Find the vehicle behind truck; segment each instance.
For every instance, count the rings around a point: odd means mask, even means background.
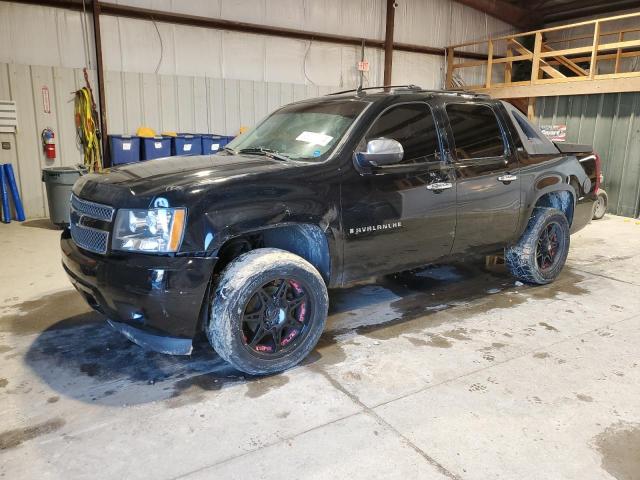
[[[429,91],[411,85],[343,92],[287,105],[277,110],[250,131],[238,137],[217,155],[165,158],[113,169],[108,175],[85,175],[74,185],[69,228],[61,235],[62,261],[72,283],[94,309],[104,314],[113,327],[143,347],[170,354],[190,355],[194,337],[204,332],[216,352],[234,367],[249,374],[264,375],[291,368],[305,358],[318,342],[327,318],[329,289],[343,287],[368,278],[468,257],[503,252],[507,267],[516,280],[537,286],[557,279],[569,254],[570,234],[588,224],[599,187],[600,159],[590,146],[552,144],[519,110],[507,103],[463,92]]]

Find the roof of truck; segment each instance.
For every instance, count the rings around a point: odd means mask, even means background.
[[[396,85],[359,88],[335,92],[327,95],[327,97],[333,96],[367,98],[385,97],[406,94],[427,94],[433,96],[451,96],[472,99],[490,99],[489,95],[460,90],[436,90],[424,89],[419,86],[410,84],[408,85]]]

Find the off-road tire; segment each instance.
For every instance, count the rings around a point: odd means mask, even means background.
[[[321,275],[309,262],[298,256],[283,250],[272,248],[261,248],[242,254],[232,261],[222,272],[212,300],[210,319],[205,329],[210,343],[220,357],[237,369],[251,375],[267,375],[283,371],[296,365],[310,353],[317,343],[324,329],[328,308],[328,295],[326,286]],[[243,337],[242,325],[245,307],[256,291],[269,282],[279,279],[291,279],[303,286],[310,302],[309,330],[296,348],[280,358],[264,358],[250,349]]]
[[[552,282],[557,278],[565,264],[569,249],[570,239],[570,227],[564,214],[556,209],[539,207],[534,210],[525,231],[517,243],[505,250],[505,262],[511,274],[517,279],[525,283],[542,285]],[[558,225],[558,250],[550,267],[545,269],[541,268],[537,259],[537,253],[538,241],[547,227],[553,224]]]
[[[597,200],[594,204],[592,220],[599,220],[603,218],[606,213],[608,206],[608,195],[604,190],[600,190],[597,195]]]

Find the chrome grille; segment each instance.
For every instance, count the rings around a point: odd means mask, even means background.
[[[90,227],[83,224],[83,219],[87,218],[105,222],[109,222],[113,219],[114,210],[112,207],[88,201],[72,195],[71,201],[70,224],[70,228],[71,236],[76,245],[86,250],[104,255],[107,252],[109,239],[109,230]]]
[[[74,242],[80,247],[96,253],[105,254],[107,250],[109,233],[106,231],[98,230],[84,227],[71,223],[70,225],[71,235]]]
[[[109,206],[96,203],[81,199],[72,194],[71,201],[71,206],[79,213],[95,219],[109,222],[113,219],[114,209]]]

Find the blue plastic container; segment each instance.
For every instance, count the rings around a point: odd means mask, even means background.
[[[230,137],[220,135],[210,134],[201,134],[202,142],[202,154],[214,154],[223,149],[230,141]]]
[[[140,161],[140,138],[135,136],[111,135],[109,137],[110,144],[111,160],[112,166],[136,162]]]
[[[178,134],[177,136],[172,138],[172,154],[177,156],[192,155],[202,155],[202,143],[200,135],[182,134]]]
[[[171,137],[156,136],[151,138],[141,138],[141,143],[142,147],[141,154],[141,160],[150,160],[158,158],[167,157],[171,156],[171,148],[172,142]]]

